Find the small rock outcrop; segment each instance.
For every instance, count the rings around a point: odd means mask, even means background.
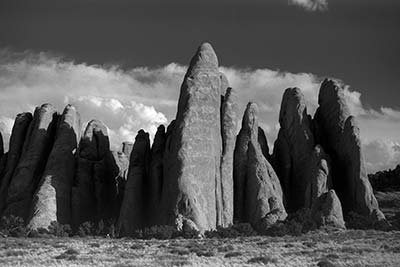
[[[333,187],[331,177],[331,162],[330,157],[326,154],[321,146],[317,145],[314,149],[311,159],[309,163],[311,172],[307,186],[305,197],[305,208],[311,208],[316,199],[323,194]]]
[[[343,216],[342,208],[341,203],[334,190],[329,191],[321,195],[314,201],[311,209],[312,219],[314,220],[318,227],[327,227],[334,228],[345,229],[345,224]]]
[[[239,133],[237,140],[234,157],[234,163],[235,169],[234,171],[235,219],[240,222],[250,222],[254,228],[260,231],[264,231],[278,221],[284,220],[287,215],[283,203],[283,194],[279,180],[272,167],[263,154],[258,136],[259,132],[258,121],[257,117],[258,109],[257,105],[253,103],[249,103],[246,108],[242,121],[242,127]]]
[[[137,134],[130,158],[128,177],[125,187],[124,197],[120,212],[118,224],[118,232],[122,235],[128,236],[133,234],[135,230],[143,228],[147,225],[144,208],[147,197],[145,193],[145,184],[148,176],[150,153],[150,147],[149,134],[141,130]]]
[[[36,108],[25,139],[19,162],[15,169],[8,188],[7,201],[7,206],[3,214],[4,215],[12,215],[20,217],[26,220],[29,214],[33,195],[42,176],[46,164],[47,158],[53,144],[58,115],[53,106],[49,104],[45,104]]]
[[[353,116],[350,115],[350,111],[345,99],[344,90],[338,82],[326,79],[321,85],[318,102],[319,106],[314,117],[317,131],[317,139],[325,149],[330,156],[332,161],[332,177],[333,187],[337,193],[342,205],[345,216],[350,211],[369,217],[373,221],[378,221],[386,219],[380,210],[367,176],[365,169],[358,127]]]
[[[14,124],[10,138],[9,145],[9,150],[7,154],[7,161],[3,172],[3,176],[1,180],[0,195],[0,213],[3,211],[6,205],[6,201],[8,189],[12,176],[21,156],[22,150],[27,132],[30,124],[32,120],[32,113],[24,113],[18,114],[15,120]]]
[[[274,162],[275,169],[281,181],[285,197],[285,203],[288,210],[295,211],[306,206],[306,193],[307,187],[313,175],[311,161],[315,144],[311,126],[311,119],[307,112],[306,102],[303,93],[297,88],[290,88],[285,91],[282,102],[279,119],[281,127],[274,148]]]
[[[47,162],[46,167],[41,180],[37,191],[34,196],[30,220],[28,225],[29,229],[48,228],[51,222],[56,221],[62,224],[71,224],[71,190],[75,172],[75,151],[77,147],[80,136],[80,131],[81,127],[80,120],[80,116],[75,107],[68,105],[65,108],[58,124],[55,140]]]
[[[210,44],[206,43],[201,45],[192,59],[181,88],[175,124],[168,147],[165,154],[171,160],[167,160],[164,169],[164,180],[167,188],[163,197],[165,205],[164,209],[168,224],[180,225],[182,221],[193,222],[200,231],[215,229],[219,218],[222,213],[220,209],[221,197],[219,189],[221,183],[220,166],[222,147],[220,110],[221,106],[221,87],[226,86],[218,69],[218,59]]]

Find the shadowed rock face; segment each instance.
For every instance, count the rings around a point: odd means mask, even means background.
[[[22,113],[18,114],[15,120],[10,139],[9,146],[9,150],[7,154],[7,161],[3,173],[3,177],[1,181],[0,196],[0,214],[4,209],[6,204],[6,200],[8,188],[15,169],[19,161],[21,154],[27,131],[32,120],[32,113]]]
[[[280,220],[284,220],[287,215],[283,203],[283,194],[279,180],[271,166],[263,154],[261,148],[258,135],[259,131],[257,116],[258,110],[257,105],[253,103],[249,103],[244,114],[242,122],[242,127],[239,133],[235,149],[234,170],[234,186],[235,190],[234,194],[235,216],[236,220],[243,222],[250,222],[257,230],[261,231],[265,230]]]
[[[232,88],[228,88],[222,102],[221,109],[221,122],[222,144],[221,169],[221,206],[219,209],[222,213],[221,218],[218,224],[224,227],[228,226],[233,223],[233,211],[234,213],[233,204],[233,158],[236,138],[236,134],[238,123],[238,101],[236,93]]]
[[[129,235],[133,234],[135,230],[142,228],[146,226],[145,213],[144,211],[145,203],[148,197],[145,194],[145,182],[148,178],[148,174],[150,154],[150,147],[149,134],[140,129],[136,137],[130,159],[128,178],[126,183],[123,202],[121,208],[118,225],[118,230],[121,235]]]
[[[43,171],[45,167],[48,155],[52,147],[58,116],[53,106],[49,104],[45,104],[36,108],[33,119],[30,125],[27,133],[18,165],[16,167],[8,188],[7,201],[7,206],[4,215],[13,215],[18,216],[26,220],[29,214],[29,211],[33,195],[41,178]]]
[[[296,210],[306,205],[306,190],[312,176],[312,165],[310,164],[314,148],[314,139],[311,127],[311,119],[307,113],[307,109],[305,99],[301,91],[297,88],[290,88],[285,91],[282,101],[279,120],[281,128],[279,132],[278,137],[274,147],[275,169],[281,180],[285,196],[286,206],[289,210]]]
[[[317,139],[322,145],[330,156],[332,160],[332,174],[333,186],[337,193],[342,203],[343,209],[346,215],[350,210],[369,217],[374,221],[383,220],[384,216],[380,211],[376,200],[366,174],[361,148],[359,133],[359,129],[354,119],[350,114],[349,109],[345,100],[344,91],[337,82],[330,80],[325,80],[321,86],[319,97],[319,107],[314,117],[317,131]]]
[[[87,221],[95,221],[112,219],[115,214],[114,208],[116,201],[116,197],[117,187],[115,178],[118,174],[118,167],[115,162],[109,148],[109,141],[106,127],[102,122],[95,120],[91,120],[88,124],[80,141],[77,158],[77,168],[74,181],[74,186],[72,190],[72,210],[73,224],[76,228],[80,224]]]
[[[165,210],[168,224],[174,224],[177,218],[176,224],[181,225],[180,221],[192,222],[202,231],[216,228],[217,222],[217,214],[221,212],[216,208],[219,196],[217,185],[221,185],[220,170],[220,159],[222,150],[220,108],[221,104],[221,88],[223,84],[221,76],[218,70],[218,61],[214,51],[210,44],[202,44],[192,59],[181,88],[175,125],[169,145],[170,149],[165,152],[171,160],[167,160],[165,166],[165,183],[167,187],[165,197]]]
[[[55,141],[47,162],[46,167],[37,191],[34,196],[31,214],[31,218],[28,227],[32,229],[47,228],[53,220],[63,224],[71,224],[71,189],[75,172],[75,151],[77,147],[81,127],[79,114],[73,106],[67,104],[58,124]]]
[[[145,208],[147,212],[146,216],[148,219],[150,225],[157,225],[159,221],[159,213],[158,211],[162,195],[163,184],[164,180],[163,175],[164,153],[166,141],[166,136],[165,127],[162,125],[160,125],[157,130],[153,143],[151,150],[151,158],[149,166],[149,178],[146,182],[145,186],[147,190],[146,189],[146,193],[149,197],[149,200]]]

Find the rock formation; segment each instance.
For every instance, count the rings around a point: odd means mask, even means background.
[[[305,99],[301,91],[297,88],[290,88],[285,91],[282,102],[279,119],[281,127],[274,148],[274,161],[275,169],[281,181],[285,197],[286,206],[289,210],[294,211],[306,206],[306,189],[313,175],[311,162],[315,144],[311,126],[311,119],[307,113],[307,109]]]
[[[65,108],[58,125],[54,144],[49,156],[41,181],[33,199],[32,213],[30,221],[28,225],[30,229],[47,228],[53,220],[63,224],[71,224],[71,190],[75,172],[75,152],[80,136],[80,131],[81,127],[79,114],[73,106],[67,105]]]
[[[147,188],[146,192],[149,197],[149,201],[147,206],[145,208],[147,211],[146,218],[147,216],[150,225],[156,225],[159,221],[158,217],[159,213],[155,212],[158,208],[160,204],[162,194],[163,182],[163,169],[164,153],[166,140],[166,136],[165,127],[162,125],[160,125],[157,130],[152,146],[151,151],[151,158],[149,166],[149,179],[146,181],[145,186]]]
[[[233,223],[233,215],[234,211],[233,206],[233,158],[236,139],[236,134],[238,123],[238,102],[236,94],[232,88],[228,88],[222,100],[221,111],[221,122],[222,144],[221,167],[221,195],[222,205],[221,209],[222,213],[221,221],[217,224],[225,227]]]
[[[342,208],[341,203],[336,194],[334,190],[329,191],[324,193],[317,198],[313,203],[311,210],[312,218],[316,223],[318,227],[327,227],[345,229],[345,223],[343,217]]]
[[[330,157],[326,154],[321,146],[317,145],[314,150],[309,163],[310,167],[310,173],[309,180],[307,184],[305,195],[305,208],[311,208],[316,199],[333,187],[331,177],[331,164]]]
[[[116,217],[119,216],[120,208],[121,208],[124,195],[125,187],[128,175],[129,165],[129,157],[124,153],[120,151],[112,151],[113,159],[117,168],[116,177],[115,175],[116,189],[116,199],[115,210],[114,210],[117,215]]]
[[[147,225],[144,210],[146,198],[145,189],[145,183],[148,178],[150,150],[149,134],[140,129],[136,137],[130,159],[128,177],[125,187],[124,197],[120,212],[118,224],[118,230],[121,235],[126,235],[128,236],[133,234],[135,230],[143,228]]]
[[[9,150],[7,154],[7,160],[1,181],[0,196],[0,213],[3,211],[6,205],[6,199],[9,185],[15,169],[19,161],[27,132],[27,131],[32,120],[32,113],[22,113],[18,114],[15,120],[10,139],[9,144]]]
[[[312,219],[321,227],[344,228],[343,215],[347,216],[354,212],[370,218],[372,222],[385,222],[385,218],[379,208],[365,171],[358,127],[345,101],[345,90],[336,82],[326,79],[322,84],[318,100],[319,106],[313,119],[308,115],[305,99],[299,88],[289,88],[284,93],[279,116],[280,130],[271,156],[266,135],[258,121],[258,109],[256,103],[249,103],[244,113],[240,133],[236,136],[238,125],[238,99],[224,74],[219,71],[217,56],[210,44],[204,43],[198,49],[191,61],[181,87],[176,117],[167,128],[159,125],[151,149],[149,134],[140,129],[134,143],[124,142],[121,151],[111,151],[106,125],[97,120],[90,121],[80,139],[80,114],[69,104],[60,116],[49,103],[36,108],[34,115],[25,112],[16,117],[9,143],[9,151],[4,153],[2,137],[0,133],[0,215],[14,215],[22,217],[31,229],[46,228],[54,221],[64,224],[72,224],[74,231],[84,222],[116,222],[120,235],[132,235],[136,230],[155,225],[171,225],[180,230],[197,230],[202,232],[228,226],[234,222],[248,222],[261,233],[287,216],[286,210],[293,212],[305,208],[311,211]]]
[[[379,208],[366,174],[360,140],[358,127],[353,116],[351,116],[345,99],[344,90],[338,82],[326,79],[321,85],[318,102],[319,106],[314,118],[317,131],[317,139],[325,149],[332,159],[332,176],[333,186],[342,204],[345,215],[351,211],[355,212],[368,217],[373,221],[377,221],[384,220],[384,216]]]
[[[117,215],[114,207],[116,202],[117,187],[115,179],[119,172],[116,164],[110,151],[108,135],[106,126],[101,122],[97,120],[91,120],[88,124],[80,141],[77,157],[77,168],[74,181],[74,185],[72,191],[72,209],[73,225],[76,227],[82,223],[88,221],[95,221],[112,219]]]
[[[215,229],[218,221],[222,214],[220,208],[221,198],[220,191],[221,179],[220,166],[222,147],[220,110],[221,104],[221,87],[226,86],[223,81],[223,77],[218,70],[218,60],[214,51],[210,44],[206,43],[201,45],[192,59],[181,88],[175,125],[166,154],[171,160],[166,161],[164,173],[164,178],[167,188],[165,194],[165,210],[168,224],[189,224],[194,223],[200,231]]]
[[[8,188],[7,201],[7,206],[3,215],[13,215],[18,216],[26,220],[29,214],[29,211],[33,195],[41,178],[43,171],[45,167],[48,155],[52,147],[57,120],[58,116],[53,106],[49,104],[45,104],[35,109],[34,116],[27,133],[19,162],[15,169]]]
[[[234,158],[234,193],[235,219],[240,222],[250,222],[254,228],[260,231],[264,231],[278,221],[285,219],[287,215],[283,203],[283,194],[279,180],[270,164],[263,154],[259,140],[259,131],[257,115],[258,111],[257,105],[253,103],[249,103],[246,108],[242,121],[242,127],[239,133],[236,144]]]

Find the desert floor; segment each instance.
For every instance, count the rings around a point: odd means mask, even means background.
[[[288,236],[282,237],[267,237],[263,236],[229,239],[207,239],[189,240],[185,239],[167,240],[144,240],[122,239],[92,238],[59,238],[49,239],[31,238],[27,239],[13,238],[6,238],[0,239],[0,266],[124,266],[268,266],[386,266],[400,266],[400,231],[394,231],[390,232],[351,230],[331,233],[319,232],[312,232],[299,237]]]

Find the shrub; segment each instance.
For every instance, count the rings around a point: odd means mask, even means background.
[[[311,213],[310,209],[301,209],[296,212],[288,215],[288,218],[283,222],[279,222],[275,224],[265,231],[263,234],[271,236],[283,236],[288,235],[295,236],[299,236],[309,231],[317,229],[315,222],[311,219]]]
[[[153,226],[149,228],[146,228],[141,231],[141,239],[162,239],[160,240],[171,239],[180,236],[180,232],[176,230],[174,226],[163,225],[165,226]]]
[[[229,238],[244,237],[253,236],[257,234],[255,230],[252,228],[250,224],[246,223],[242,223],[238,224],[235,224],[231,226],[225,228],[221,227],[217,227],[217,229],[216,230],[208,231],[205,232],[205,236],[208,238]]]
[[[26,237],[28,234],[27,228],[25,227],[25,223],[23,219],[19,217],[11,215],[9,216],[3,216],[0,220],[0,233],[5,236],[18,237]]]
[[[63,225],[55,221],[53,221],[48,228],[48,230],[49,234],[58,237],[67,237],[71,235],[72,231],[70,225],[66,224],[67,225]]]
[[[76,234],[80,236],[80,237],[93,236],[95,235],[95,228],[96,228],[94,223],[89,221],[83,223],[79,226]]]

